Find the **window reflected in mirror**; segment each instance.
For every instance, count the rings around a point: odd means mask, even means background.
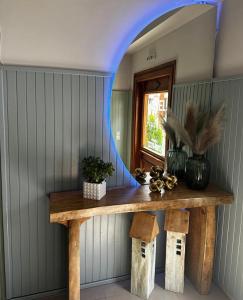
[[[144,106],[143,119],[143,129],[142,144],[144,148],[149,150],[163,157],[165,156],[166,142],[166,135],[163,129],[162,123],[163,119],[167,119],[166,118],[168,103],[168,90],[163,92],[153,93],[148,93],[144,95],[144,103],[143,108]]]

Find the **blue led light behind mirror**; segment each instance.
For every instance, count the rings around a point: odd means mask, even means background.
[[[131,43],[139,36],[141,37],[142,33],[147,33],[151,28],[154,23],[155,26],[162,22],[185,6],[195,5],[196,4],[217,6],[217,11],[216,28],[218,32],[220,14],[222,5],[221,1],[202,1],[192,0],[190,1],[161,1],[161,7],[144,17],[136,24],[132,27],[129,33],[121,43],[116,55],[113,59],[114,80],[113,82],[109,110],[109,117],[111,122],[110,127],[111,133],[113,137],[114,151],[118,153],[117,158],[118,166],[131,178],[130,171],[131,158],[132,118],[132,101],[133,77],[131,63],[129,55],[126,55],[127,50]],[[156,62],[151,64],[147,69],[160,64]],[[152,48],[150,57],[156,56],[156,50],[152,52]],[[117,73],[119,66],[120,66],[119,72]],[[173,56],[171,60],[175,59]]]

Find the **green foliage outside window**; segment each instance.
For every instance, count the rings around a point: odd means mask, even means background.
[[[148,118],[147,123],[146,130],[147,128],[147,140],[150,142],[156,143],[158,145],[162,145],[163,135],[162,128],[160,128],[157,126],[155,117],[152,113]]]

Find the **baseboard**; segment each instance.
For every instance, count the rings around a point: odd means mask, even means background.
[[[62,289],[53,290],[45,292],[33,294],[25,296],[18,297],[9,299],[10,300],[30,300],[37,299],[41,297],[43,297],[56,296],[60,294],[64,294],[67,290],[66,288]],[[102,280],[94,282],[89,283],[81,284],[81,289],[89,288],[107,284],[109,284],[113,283],[130,279],[130,274],[125,275],[109,279]],[[156,268],[156,274],[161,273],[164,271],[163,268]]]
[[[66,289],[61,289],[48,291],[46,292],[28,295],[15,298],[11,298],[11,300],[28,300],[37,299],[41,297],[47,297],[61,294],[65,293],[67,289],[65,288]],[[81,285],[81,289],[89,288],[102,285],[108,284],[112,283],[126,280],[130,278],[130,275],[125,275],[119,277],[108,279],[90,283],[83,284]]]

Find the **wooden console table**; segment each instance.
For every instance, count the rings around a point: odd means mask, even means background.
[[[173,191],[167,191],[162,195],[158,193],[150,193],[148,185],[137,187],[127,187],[115,188],[107,191],[107,195],[103,199],[99,201],[84,199],[80,191],[63,192],[53,193],[50,194],[50,222],[63,224],[68,227],[69,231],[69,300],[80,300],[80,225],[88,219],[94,216],[143,211],[171,210],[172,209],[189,209],[190,213],[190,222],[189,233],[187,239],[186,262],[186,274],[198,291],[202,294],[207,294],[210,288],[212,277],[215,239],[215,231],[216,223],[215,210],[216,206],[223,204],[229,204],[233,202],[233,195],[227,192],[221,190],[215,186],[211,185],[205,190],[201,191],[190,190],[185,185],[180,185]]]

